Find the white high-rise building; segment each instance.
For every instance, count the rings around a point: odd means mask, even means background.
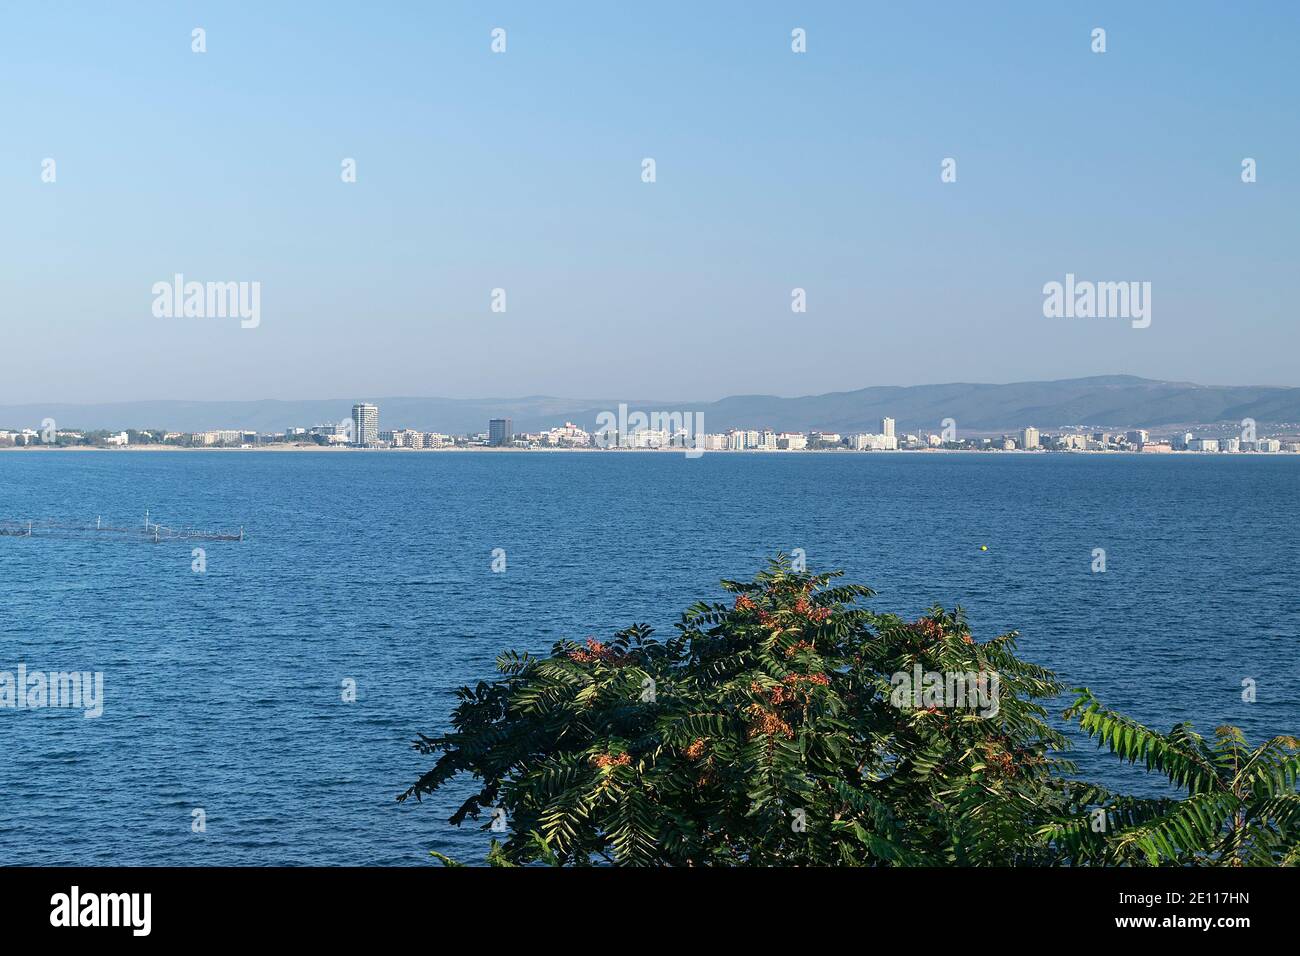
[[[895,420],[888,417],[886,417],[881,419],[881,432],[884,436],[893,437],[895,436]]]
[[[1029,426],[1022,430],[1021,441],[1021,445],[1022,449],[1037,449],[1040,443],[1038,430],[1034,426]]]
[[[896,450],[898,446],[897,437],[890,435],[863,433],[850,436],[849,444],[852,449],[861,451],[882,450]]]
[[[375,443],[379,440],[378,414],[379,410],[376,405],[365,403],[358,403],[352,407],[352,420],[353,432],[352,441],[354,445],[362,446]]]

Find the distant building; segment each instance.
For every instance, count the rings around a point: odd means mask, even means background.
[[[1134,445],[1143,445],[1149,441],[1149,433],[1145,430],[1138,429],[1126,432],[1126,439],[1129,444]]]
[[[365,403],[358,403],[352,407],[352,417],[353,444],[363,446],[377,443],[379,439],[379,410],[376,405]]]
[[[1021,439],[1021,448],[1026,449],[1036,449],[1040,446],[1038,430],[1034,426],[1029,426],[1022,430]]]
[[[881,434],[890,437],[895,437],[895,420],[891,418],[886,417],[881,419]]]
[[[1205,452],[1217,452],[1219,449],[1219,443],[1218,439],[1201,438],[1193,438],[1188,443],[1188,449],[1192,451]]]
[[[350,422],[343,422],[337,424],[329,423],[313,426],[309,431],[310,435],[327,437],[344,436],[352,427]]]
[[[406,448],[421,449],[425,447],[425,433],[408,429],[397,429],[390,431],[382,431],[379,435],[379,441],[388,443],[395,448]]]
[[[630,432],[620,440],[620,447],[638,449],[656,449],[669,446],[671,437],[667,430],[661,429],[638,428]]]
[[[564,427],[554,428],[540,434],[540,439],[543,444],[559,447],[585,447],[591,445],[591,437],[588,432],[571,422],[565,422]]]
[[[494,447],[501,447],[508,446],[511,442],[513,434],[512,420],[508,418],[491,419],[489,423],[488,444]]]
[[[890,435],[864,433],[850,436],[849,441],[849,448],[860,451],[897,450],[897,437]]]

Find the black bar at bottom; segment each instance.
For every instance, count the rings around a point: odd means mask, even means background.
[[[1300,883],[1296,870],[1228,869],[1107,869],[1042,870],[916,869],[868,870],[718,869],[671,870],[430,868],[403,869],[319,868],[90,868],[0,869],[0,920],[7,942],[33,936],[187,941],[281,940],[299,942],[454,941],[446,933],[466,928],[485,943],[517,935],[579,933],[571,940],[593,939],[618,926],[666,943],[682,920],[703,920],[710,932],[731,941],[751,935],[768,944],[783,929],[797,934],[856,928],[869,940],[872,926],[891,926],[942,942],[1052,932],[1046,939],[1076,940],[1078,936],[1150,934],[1182,939],[1193,933],[1215,938],[1291,926]]]

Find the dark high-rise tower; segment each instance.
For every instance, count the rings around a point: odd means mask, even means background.
[[[502,447],[510,444],[513,437],[512,420],[508,418],[501,419],[491,419],[489,425],[489,446]]]

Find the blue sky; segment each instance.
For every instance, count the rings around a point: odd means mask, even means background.
[[[1300,385],[1296,269],[1300,5],[1290,3],[1036,3],[530,3],[59,3],[11,5],[0,30],[0,301],[7,352],[0,402],[239,399],[417,395],[709,399],[737,393],[806,394],[884,384],[1043,379],[1117,373],[1219,384]],[[1042,286],[1070,272],[1089,280],[1152,282],[1152,323],[1043,317]],[[151,286],[178,272],[193,280],[261,282],[261,322],[153,317]],[[1242,157],[1258,160],[1258,183],[1240,182]],[[790,52],[792,28],[807,29],[808,53]],[[792,288],[807,289],[808,312],[790,312]],[[492,28],[507,29],[507,53],[490,52]],[[957,159],[957,183],[939,182],[944,157]],[[1092,28],[1107,29],[1107,53],[1090,51]],[[191,53],[192,28],[207,30],[207,53]],[[507,312],[489,311],[491,289],[506,289]],[[358,182],[340,181],[343,158],[356,158]],[[642,158],[656,159],[657,182],[641,182]],[[43,159],[56,159],[57,182],[41,182]]]

